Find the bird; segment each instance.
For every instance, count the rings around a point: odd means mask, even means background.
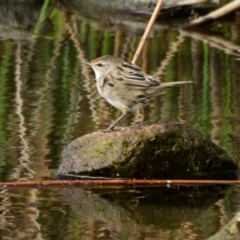
[[[146,73],[138,66],[134,64],[124,60],[118,57],[109,55],[105,55],[88,62],[83,62],[83,64],[90,66],[94,72],[95,76],[96,84],[99,94],[109,103],[113,106],[118,109],[122,112],[121,116],[116,119],[108,128],[102,131],[106,132],[114,130],[115,126],[120,120],[126,116],[128,112],[134,112],[137,110],[141,109],[149,104],[152,97],[158,95],[164,87],[170,87],[181,84],[191,83],[191,81],[184,81],[170,82],[162,83]]]

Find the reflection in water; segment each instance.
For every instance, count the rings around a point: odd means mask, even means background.
[[[47,7],[48,1],[44,1],[46,9],[32,3],[29,9],[16,4],[16,8],[25,18],[16,19],[9,6],[0,3],[1,40],[0,44],[0,181],[20,181],[50,178],[59,165],[63,148],[76,138],[90,132],[105,128],[120,114],[97,94],[92,70],[81,63],[103,55],[110,54],[131,61],[146,23],[134,18],[130,19],[116,15],[116,19],[106,13],[98,14],[92,19],[75,11],[75,15],[63,8],[54,8],[54,1]],[[215,233],[231,219],[238,210],[238,188],[188,192],[164,190],[112,189],[91,190],[75,189],[56,190],[52,189],[12,190],[2,188],[0,192],[0,237],[11,239],[165,239],[205,239]],[[197,128],[226,150],[235,159],[239,158],[240,112],[239,91],[240,87],[239,56],[239,23],[235,23],[213,26],[213,32],[180,32],[158,22],[155,26],[138,61],[138,65],[145,71],[162,81],[194,81],[192,85],[166,89],[165,94],[155,98],[150,106],[145,110],[151,121],[180,121]],[[121,122],[121,126],[141,121],[141,114],[130,115]]]
[[[13,173],[11,179],[16,180],[28,180],[32,179],[35,172],[31,169],[29,165],[30,165],[29,154],[28,155],[29,150],[28,141],[27,143],[26,134],[25,119],[23,115],[23,108],[24,104],[23,100],[21,96],[22,90],[21,68],[22,63],[21,54],[21,44],[19,43],[17,44],[16,53],[16,61],[15,72],[16,94],[16,114],[19,119],[19,133],[18,135],[20,139],[20,145],[19,143],[20,152],[19,163],[15,169],[14,168]],[[25,175],[25,177],[22,177],[21,174]]]
[[[51,231],[54,222],[58,222],[59,226],[62,226],[61,216],[66,216],[62,209],[63,205],[59,203],[59,191],[54,191],[33,189],[31,190],[25,190],[19,191],[15,190],[11,191],[6,190],[5,193],[1,192],[1,196],[0,196],[2,204],[1,203],[0,226],[0,234],[2,238],[9,239],[58,239],[55,237],[59,234],[58,232],[60,228],[56,227],[56,231]],[[41,211],[44,206],[45,211]],[[3,206],[5,207],[3,212]]]
[[[173,189],[165,188],[149,189],[139,188],[127,189],[121,188],[115,189],[111,188],[85,189],[78,188],[54,189],[13,190],[1,191],[1,197],[0,232],[1,236],[5,239],[96,239],[163,239],[195,239],[197,240],[206,239],[218,231],[219,227],[226,225],[233,216],[233,210],[239,209],[237,198],[239,193],[234,193],[234,188],[215,188],[197,188]]]

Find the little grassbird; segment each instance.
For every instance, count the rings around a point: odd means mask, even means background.
[[[151,76],[142,71],[141,68],[136,65],[114,56],[102,56],[90,62],[83,63],[90,66],[93,70],[95,74],[96,84],[99,94],[108,102],[113,106],[118,109],[122,111],[122,115],[115,120],[105,131],[109,131],[114,129],[115,124],[119,122],[128,112],[133,112],[142,108],[150,103],[150,99],[154,96],[159,94],[160,90],[165,87],[169,87],[174,86],[180,84],[190,83],[190,81],[184,81],[161,83],[155,79]]]

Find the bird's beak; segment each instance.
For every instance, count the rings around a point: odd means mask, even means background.
[[[91,63],[89,62],[83,62],[81,63],[89,66],[91,66]]]

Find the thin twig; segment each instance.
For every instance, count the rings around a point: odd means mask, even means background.
[[[137,186],[158,187],[162,186],[163,187],[168,186],[166,187],[181,186],[195,186],[218,185],[231,185],[235,184],[238,185],[240,184],[240,180],[141,180],[133,179],[135,180],[127,179],[113,179],[107,180],[103,179],[92,180],[86,179],[88,180],[60,180],[40,181],[36,181],[14,182],[1,182],[0,187],[2,188],[6,187],[7,188],[46,188],[58,187],[75,186],[99,188],[103,187],[116,187]]]
[[[240,6],[240,0],[235,0],[212,12],[204,16],[198,18],[192,21],[188,24],[182,27],[184,28],[188,28],[198,26],[198,25],[212,21],[225,15],[232,11],[233,11],[239,8]]]
[[[148,37],[153,25],[158,14],[161,8],[163,1],[164,0],[159,0],[151,17],[146,29],[144,33],[137,49],[133,58],[132,63],[134,63],[135,64],[141,52],[147,38]]]

